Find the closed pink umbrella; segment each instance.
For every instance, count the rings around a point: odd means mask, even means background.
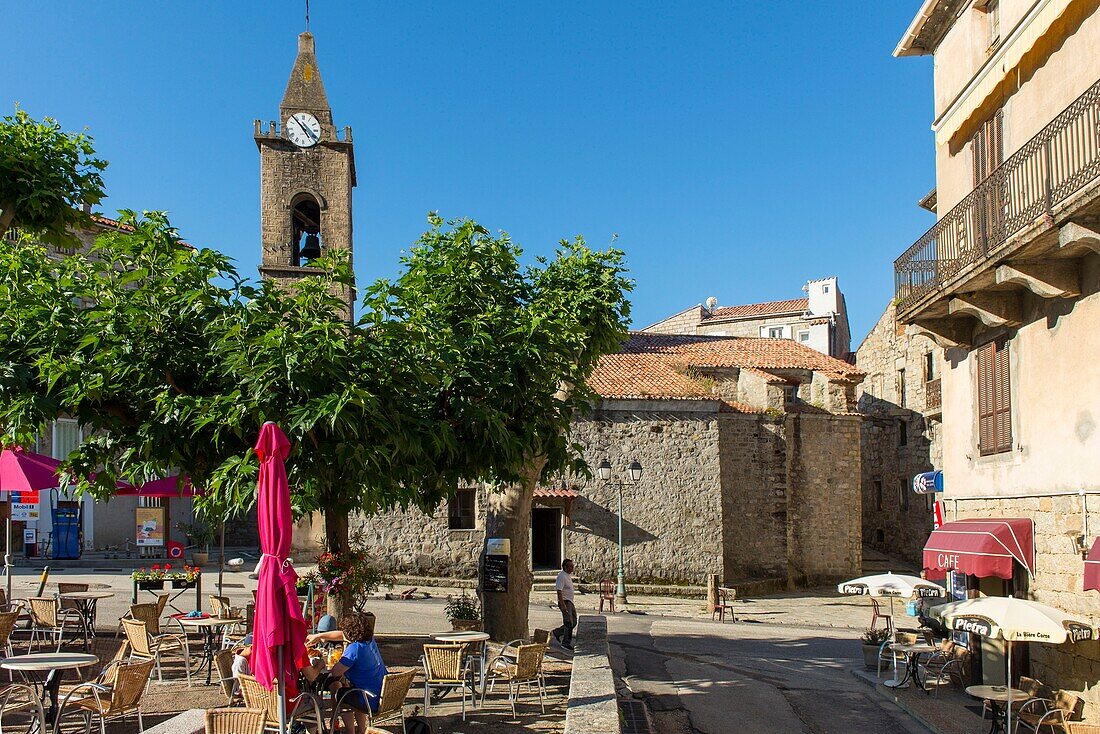
[[[288,484],[284,463],[289,453],[290,442],[276,424],[270,422],[263,424],[255,449],[260,461],[259,470],[257,509],[262,558],[257,591],[252,654],[249,666],[260,683],[270,690],[277,681],[282,705],[280,709],[281,717],[285,717],[285,701],[297,695],[297,672],[306,660],[305,641],[307,626],[298,603],[295,586],[297,575],[287,559],[290,549],[293,529]],[[281,728],[285,731],[285,721],[281,721]]]
[[[36,491],[58,487],[59,482],[58,475],[59,460],[43,455],[27,451],[20,446],[14,446],[0,451],[0,492],[25,491]],[[5,527],[5,555],[4,560],[7,598],[11,599],[10,523],[10,508]]]

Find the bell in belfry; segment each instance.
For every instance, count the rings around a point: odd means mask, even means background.
[[[305,261],[315,260],[321,256],[319,234],[310,232],[306,235],[304,245],[300,251],[301,259]]]

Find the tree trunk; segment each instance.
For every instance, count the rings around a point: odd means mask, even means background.
[[[523,481],[519,484],[508,486],[503,493],[490,492],[486,517],[486,537],[507,538],[510,542],[507,592],[485,592],[481,588],[484,628],[494,640],[505,641],[529,637],[528,622],[529,602],[533,576],[530,563],[530,530],[532,497],[547,459],[538,457],[528,462]]]
[[[349,543],[349,526],[347,513],[329,510],[324,512],[325,530],[325,545],[327,551],[335,554],[347,550]],[[353,602],[348,593],[342,594],[331,594],[327,596],[327,612],[336,617],[338,621],[348,612],[354,608]]]
[[[15,212],[14,206],[8,205],[4,206],[0,206],[0,240],[3,239],[11,225],[14,218]]]

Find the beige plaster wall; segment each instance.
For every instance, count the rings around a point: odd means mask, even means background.
[[[948,362],[943,372],[943,430],[945,485],[948,496],[1000,495],[1100,488],[1100,328],[1100,256],[1093,254],[1083,260],[1082,277],[1083,297],[1076,301],[1046,300],[1024,294],[1027,321],[1009,340],[1013,451],[984,457],[978,455],[976,405],[976,361],[973,354],[959,349],[947,350]]]

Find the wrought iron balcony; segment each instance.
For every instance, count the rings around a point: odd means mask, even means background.
[[[997,258],[1014,235],[1042,216],[1053,216],[1054,209],[1100,175],[1100,85],[1098,81],[988,176],[895,261],[895,295],[902,315],[929,294],[934,293],[969,266]]]

